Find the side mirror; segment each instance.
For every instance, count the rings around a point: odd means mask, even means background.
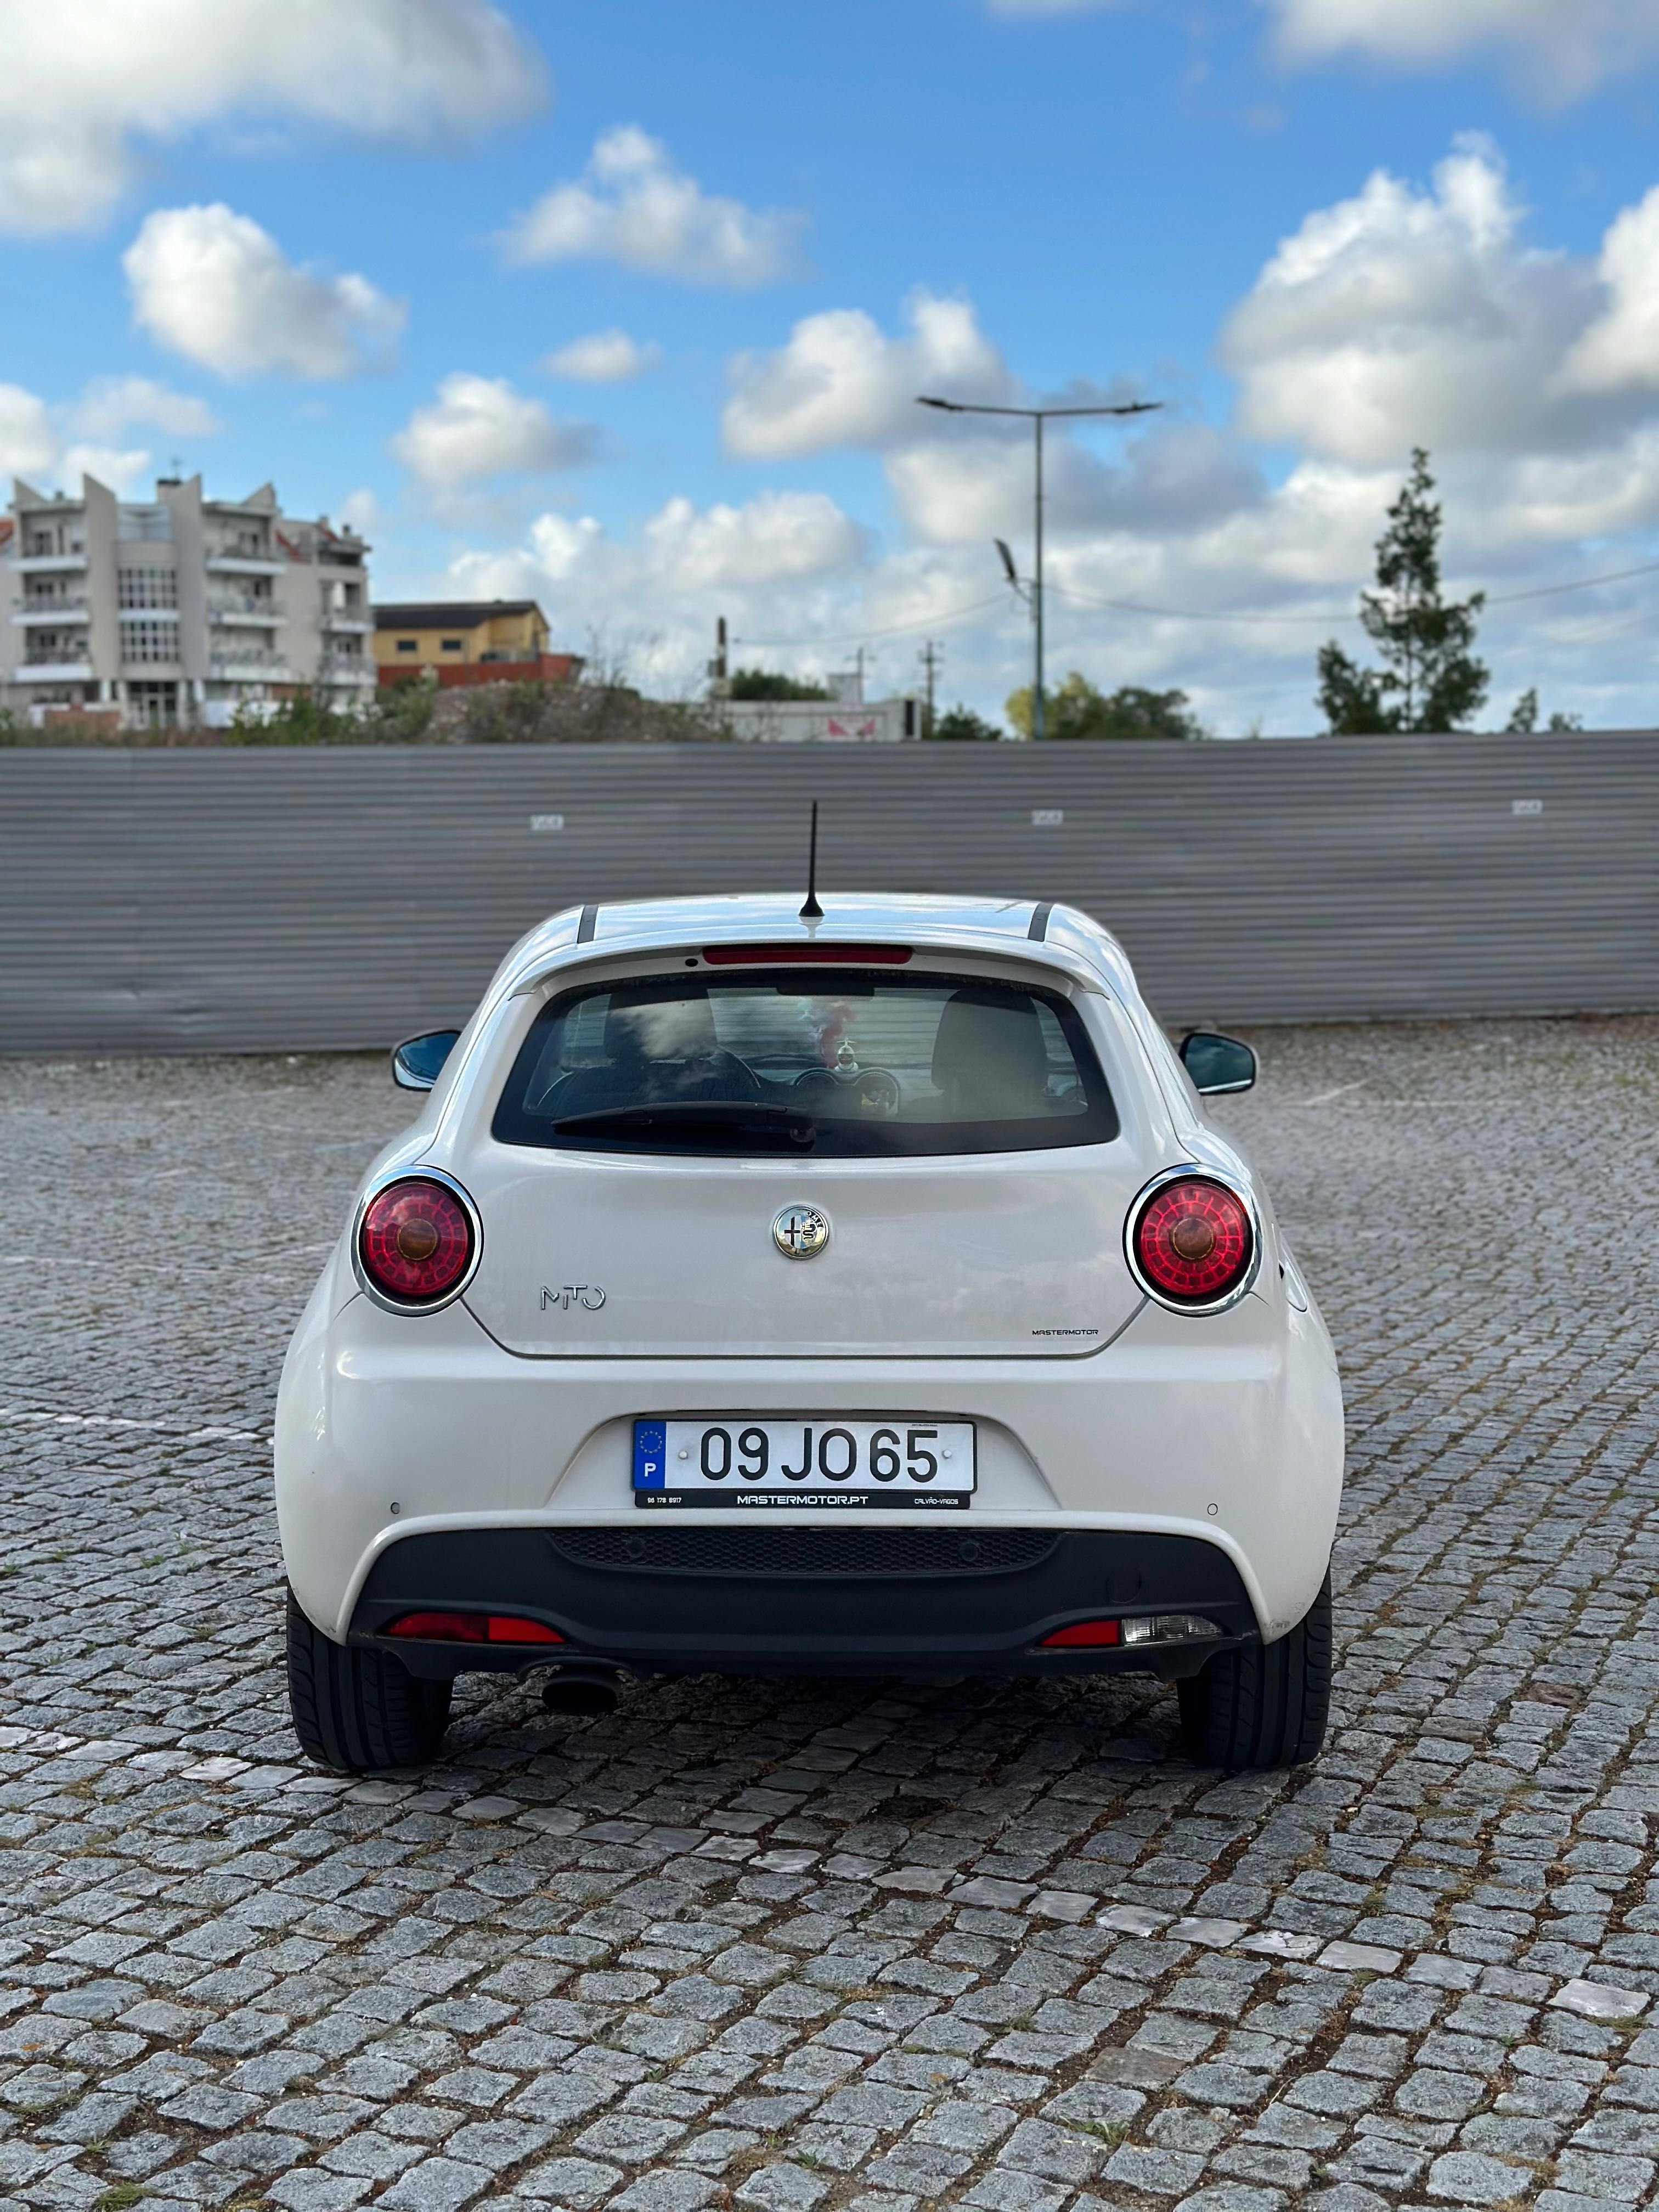
[[[1255,1050],[1243,1042],[1219,1033],[1194,1031],[1183,1037],[1178,1054],[1196,1090],[1203,1096],[1241,1092],[1254,1086],[1259,1067]]]
[[[459,1030],[451,1029],[422,1034],[401,1042],[392,1054],[393,1078],[398,1087],[416,1091],[431,1091],[460,1034]]]

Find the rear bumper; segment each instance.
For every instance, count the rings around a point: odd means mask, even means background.
[[[441,1678],[475,1669],[512,1672],[568,1661],[606,1663],[643,1673],[811,1674],[1152,1672],[1170,1679],[1194,1673],[1213,1652],[1257,1638],[1256,1619],[1237,1567],[1220,1547],[1192,1538],[1150,1533],[1036,1529],[893,1531],[745,1528],[719,1533],[678,1528],[637,1531],[604,1528],[468,1529],[410,1534],[378,1555],[352,1614],[348,1640],[394,1651],[418,1674]],[[562,1646],[496,1647],[387,1638],[386,1627],[411,1611],[510,1612],[556,1629]],[[1079,1619],[1168,1613],[1200,1613],[1224,1632],[1212,1642],[1034,1650],[1043,1637]]]

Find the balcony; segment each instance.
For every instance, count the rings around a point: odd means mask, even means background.
[[[287,617],[271,599],[245,595],[223,594],[210,598],[208,611],[212,621],[228,625],[257,625],[273,626],[285,623]]]
[[[232,548],[210,550],[205,556],[205,563],[209,570],[223,574],[251,575],[274,575],[283,572],[289,564],[283,557],[270,553],[259,553]]]
[[[21,574],[40,574],[71,572],[86,569],[88,564],[87,555],[83,550],[76,552],[27,555],[21,554],[13,556],[12,566]]]
[[[324,654],[319,663],[319,681],[324,684],[373,686],[377,681],[377,665],[366,656],[355,654],[341,655]]]
[[[325,606],[320,616],[321,627],[326,629],[366,635],[373,626],[369,611],[365,606]]]
[[[84,645],[76,647],[47,647],[33,649],[27,653],[21,665],[14,670],[14,679],[21,683],[70,680],[92,681],[94,673],[88,649]]]
[[[11,618],[17,624],[53,624],[73,627],[84,624],[89,600],[85,593],[76,593],[52,599],[24,599],[19,611]]]
[[[252,649],[210,652],[209,665],[209,676],[222,680],[245,682],[290,680],[286,657],[278,652]]]

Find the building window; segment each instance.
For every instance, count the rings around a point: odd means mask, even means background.
[[[178,605],[178,572],[173,568],[118,568],[118,604],[120,609],[175,609]]]
[[[123,622],[121,628],[123,660],[136,663],[163,663],[174,661],[178,656],[178,633],[176,624],[140,622]]]
[[[463,641],[459,638],[445,638],[441,641],[441,650],[451,652],[460,652],[463,648]]]
[[[417,640],[410,638],[397,640],[396,649],[399,653],[414,653],[417,649]]]
[[[117,535],[119,540],[168,542],[172,537],[170,512],[165,506],[135,506],[123,504],[118,511]]]

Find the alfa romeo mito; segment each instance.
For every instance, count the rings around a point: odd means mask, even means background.
[[[275,1455],[294,1723],[307,1753],[337,1771],[409,1766],[435,1756],[459,1672],[538,1673],[550,1705],[597,1709],[629,1678],[679,1674],[1155,1675],[1175,1684],[1188,1753],[1227,1769],[1294,1765],[1315,1756],[1326,1728],[1331,1666],[1329,1564],[1342,1486],[1343,1407],[1329,1337],[1260,1182],[1202,1103],[1255,1079],[1249,1046],[1200,1031],[1176,1048],[1143,1002],[1121,947],[1086,915],[1060,904],[866,896],[816,903],[747,896],[586,907],[555,916],[509,952],[465,1030],[410,1039],[393,1056],[398,1080],[427,1094],[416,1118],[372,1167],[292,1340],[279,1390]]]

